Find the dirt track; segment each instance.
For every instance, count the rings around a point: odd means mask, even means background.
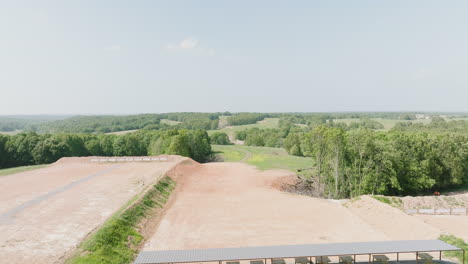
[[[186,159],[178,156],[170,156],[167,161],[107,163],[91,162],[91,158],[66,158],[46,168],[0,177],[0,249],[1,263],[58,263],[64,255],[73,250],[86,235],[105,221],[109,216],[127,203],[131,198],[140,193],[178,163]]]
[[[212,163],[201,165],[195,165],[179,171],[177,191],[173,204],[167,211],[153,237],[147,241],[144,250],[188,249],[195,248],[230,247],[277,245],[287,244],[320,243],[409,239],[433,239],[438,237],[441,231],[417,218],[408,215],[397,209],[367,197],[357,202],[345,204],[339,201],[324,200],[282,192],[275,188],[279,182],[284,181],[290,173],[286,171],[268,171],[262,172],[249,165],[238,163]]]

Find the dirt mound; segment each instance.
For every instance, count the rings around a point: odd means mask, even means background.
[[[75,163],[90,163],[92,158],[99,158],[97,157],[63,157],[51,164],[52,166],[59,165],[63,165]]]
[[[425,223],[419,219],[407,214],[401,210],[376,200],[368,196],[362,196],[359,200],[347,203],[347,207],[351,212],[376,229],[384,233],[389,239],[396,240],[419,239],[436,239],[443,231]]]
[[[460,207],[464,208],[468,207],[468,194],[457,194],[453,195],[445,196],[446,195],[438,196],[418,196],[414,197],[412,196],[408,196],[401,198],[403,205],[403,209],[414,209],[437,208],[456,208]]]
[[[192,174],[191,173],[201,168],[201,164],[197,162],[190,158],[185,158],[181,161],[165,174],[173,179],[173,180],[180,181],[179,177],[189,176]]]

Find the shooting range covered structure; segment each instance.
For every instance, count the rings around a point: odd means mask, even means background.
[[[204,249],[182,250],[148,251],[141,252],[134,263],[137,264],[158,264],[181,263],[208,262],[215,262],[264,259],[265,260],[277,258],[319,257],[321,256],[368,255],[370,263],[370,256],[374,254],[414,253],[425,252],[458,251],[464,251],[464,250],[439,240],[405,240],[403,241],[389,241],[367,242],[344,243],[322,244],[309,244],[259,247],[225,248]]]

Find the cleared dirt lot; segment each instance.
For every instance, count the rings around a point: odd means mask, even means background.
[[[1,263],[59,263],[65,254],[73,250],[86,235],[105,221],[108,217],[149,186],[177,164],[186,159],[178,156],[168,156],[167,161],[133,162],[107,163],[91,162],[92,158],[65,158],[46,168],[0,177],[0,249]]]
[[[212,163],[181,168],[175,177],[178,183],[171,207],[167,209],[154,235],[145,244],[144,250],[190,249],[195,248],[230,247],[256,246],[313,243],[321,243],[410,239],[433,239],[438,237],[441,230],[401,211],[368,197],[354,202],[325,200],[282,192],[276,188],[280,182],[291,180],[291,173],[287,171],[259,171],[249,165],[238,163]]]
[[[446,233],[453,234],[460,238],[461,238],[465,241],[468,241],[468,216],[441,215],[418,215],[414,217],[416,217],[428,224],[438,228]]]

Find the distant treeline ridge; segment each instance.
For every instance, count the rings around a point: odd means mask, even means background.
[[[208,160],[211,156],[211,149],[210,140],[206,131],[198,130],[179,130],[174,129],[162,131],[149,131],[147,130],[123,135],[69,134],[64,133],[53,134],[22,133],[12,136],[8,136],[0,135],[0,168],[4,168],[40,164],[51,163],[63,157],[82,156],[141,156],[167,154],[175,154],[193,158],[195,160],[201,162]]]

